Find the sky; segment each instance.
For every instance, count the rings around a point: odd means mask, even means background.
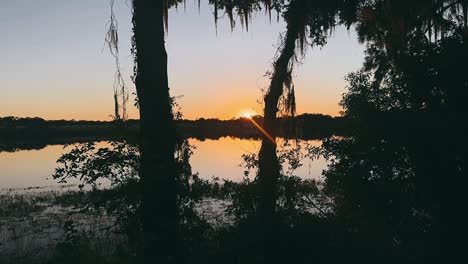
[[[0,116],[39,117],[47,119],[108,120],[113,112],[113,88],[115,69],[114,61],[104,43],[106,28],[110,15],[109,0],[82,0],[78,1],[50,0],[0,0]],[[270,20],[263,12],[255,14],[248,32],[238,23],[232,32],[227,17],[221,17],[216,29],[211,7],[202,1],[201,10],[191,1],[187,1],[187,8],[171,9],[169,15],[169,28],[166,41],[169,68],[168,72],[171,95],[178,96],[184,117],[188,119],[207,118],[232,119],[248,112],[255,114],[262,112],[261,98],[270,81],[264,74],[269,71],[278,47],[280,36],[286,30],[283,21]],[[355,32],[338,26],[333,33],[325,47],[309,49],[294,73],[298,113],[321,113],[336,116],[341,109],[338,104],[345,89],[344,76],[361,68],[364,56],[364,46],[358,43]],[[130,78],[134,69],[130,51],[131,25],[131,12],[125,0],[115,0],[115,9],[119,30],[121,67],[130,93],[129,118],[138,118],[138,111],[133,105],[135,88]]]

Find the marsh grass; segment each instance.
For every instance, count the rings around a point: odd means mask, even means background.
[[[9,189],[0,191],[0,263],[135,263],[135,245],[127,228],[136,228],[137,222],[126,222],[119,213],[119,208],[113,210],[107,200],[120,190],[107,189],[84,191],[71,185],[62,188],[52,189],[32,187],[21,189]],[[255,225],[251,223],[255,218],[255,183],[247,181],[241,182],[222,181],[215,178],[210,181],[200,179],[191,183],[191,193],[200,198],[193,201],[193,216],[187,216],[181,225],[181,231],[186,237],[186,246],[194,255],[190,257],[201,261],[215,252],[221,251],[217,257],[225,258],[225,243],[243,244],[249,241],[251,233],[255,231]],[[316,199],[322,207],[326,205],[318,200],[318,189],[314,181],[303,181],[296,177],[285,177],[281,182],[281,198],[278,204],[278,211],[282,215],[321,215],[314,211],[314,205],[309,202]],[[303,190],[294,196],[285,195],[290,188]],[[237,230],[246,236],[234,235]]]
[[[102,208],[96,207],[84,209],[80,206],[92,194],[89,192],[70,190],[36,191],[41,188],[26,188],[22,191],[17,189],[4,191],[0,196],[0,263],[41,263],[46,260],[53,260],[68,252],[84,250],[91,252],[98,252],[100,256],[110,255],[118,246],[125,243],[125,236],[119,233],[115,224],[115,217],[109,214]],[[74,244],[69,243],[72,237]]]

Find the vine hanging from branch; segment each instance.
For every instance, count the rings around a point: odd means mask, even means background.
[[[115,16],[114,11],[114,4],[115,0],[110,0],[110,8],[111,10],[110,19],[107,24],[107,30],[105,38],[105,42],[108,47],[111,54],[114,57],[116,69],[115,74],[113,86],[114,96],[114,115],[112,116],[114,120],[126,120],[128,117],[127,112],[128,90],[122,75],[119,57],[119,48],[118,27],[118,23]]]

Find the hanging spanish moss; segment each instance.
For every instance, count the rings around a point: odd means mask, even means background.
[[[119,48],[118,27],[118,23],[115,16],[114,11],[114,4],[115,0],[110,0],[110,4],[111,10],[110,19],[107,25],[108,29],[105,38],[105,42],[108,47],[111,54],[114,57],[116,70],[115,74],[113,87],[114,93],[114,112],[113,119],[117,121],[124,120],[128,119],[127,112],[128,91],[123,77],[121,71],[119,56]]]
[[[209,0],[209,4],[213,5],[214,10],[213,10],[215,22],[216,26],[218,18],[219,20],[218,12],[222,11],[226,13],[230,22],[230,26],[232,31],[234,28],[236,23],[235,18],[235,13],[239,18],[242,28],[245,28],[247,32],[252,19],[251,18],[252,14],[261,10],[264,8],[266,13],[268,13],[271,19],[271,11],[276,9],[278,16],[285,4],[285,0]]]
[[[442,0],[432,1],[423,1],[415,2],[382,0],[371,3],[366,3],[360,8],[355,22],[359,40],[362,43],[367,43],[366,54],[364,66],[364,70],[373,73],[373,87],[378,87],[392,68],[396,68],[401,71],[405,71],[406,63],[405,59],[410,53],[410,47],[416,43],[436,43],[444,39],[451,30],[465,28],[465,33],[468,22],[467,0],[456,0],[446,1]]]
[[[293,80],[294,67],[305,55],[307,47],[320,46],[325,45],[328,36],[332,34],[333,30],[336,25],[336,18],[338,11],[338,5],[331,1],[326,3],[303,0],[291,0],[285,7],[283,14],[287,27],[286,33],[280,36],[280,44],[275,57],[271,77],[271,83],[265,97],[265,111],[275,111],[268,114],[270,116],[275,116],[277,111],[286,115],[294,117],[296,112],[295,88]]]

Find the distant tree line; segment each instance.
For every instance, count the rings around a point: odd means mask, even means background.
[[[19,138],[26,139],[34,134],[34,138],[51,136],[58,137],[90,138],[94,137],[114,139],[120,136],[136,136],[139,129],[139,120],[127,120],[124,127],[119,121],[98,121],[76,120],[47,120],[37,117],[28,117],[24,118],[8,116],[9,117],[0,117],[0,141],[4,141],[8,139]],[[298,137],[304,139],[312,139],[323,138],[335,135],[341,136],[346,135],[352,126],[346,118],[319,114],[303,114],[294,118],[286,117],[279,118],[280,128],[277,133],[282,137]],[[242,138],[259,138],[262,134],[249,118],[240,118],[228,120],[222,120],[214,118],[200,118],[196,120],[180,120],[176,121],[177,128],[184,137],[203,139],[217,139],[221,137],[230,136]],[[262,116],[255,116],[251,119],[262,127],[264,121]]]

